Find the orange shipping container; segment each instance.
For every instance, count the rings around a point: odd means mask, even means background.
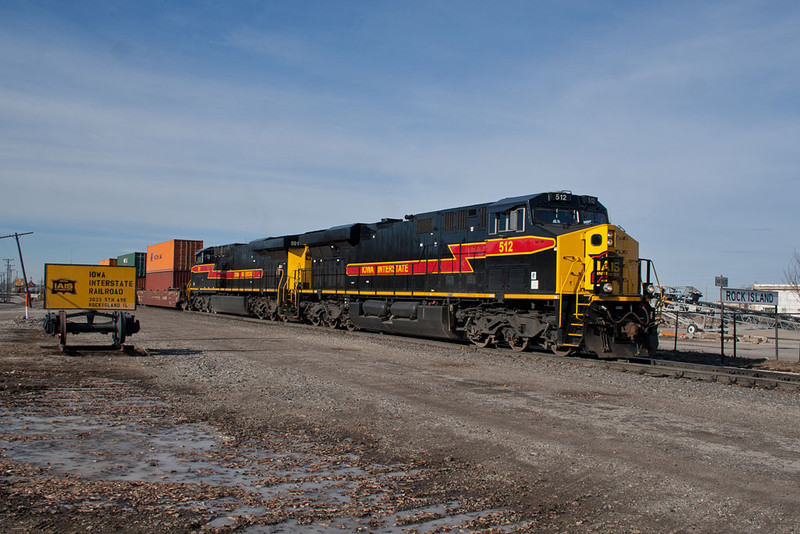
[[[117,266],[117,259],[115,258],[108,258],[110,259],[105,259],[100,261],[97,265],[106,266]]]
[[[203,248],[203,241],[187,240],[171,240],[158,244],[147,246],[146,273],[170,271],[189,271],[194,261],[194,253]]]

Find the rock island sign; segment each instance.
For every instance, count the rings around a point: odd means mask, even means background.
[[[744,304],[748,304],[766,306],[778,306],[778,292],[750,290],[743,289],[721,288],[721,299],[723,303]]]

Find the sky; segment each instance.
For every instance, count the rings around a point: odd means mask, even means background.
[[[1,1],[0,17],[0,235],[33,231],[21,240],[28,278],[40,280],[45,263],[93,263],[172,239],[200,239],[209,245],[257,239],[556,190],[598,196],[615,222],[640,242],[640,256],[654,260],[662,284],[694,286],[713,295],[715,275],[727,275],[730,287],[786,282],[784,273],[800,243],[796,210],[800,199],[800,3],[793,1],[458,0],[114,1]],[[2,239],[0,256],[19,264],[15,239]]]

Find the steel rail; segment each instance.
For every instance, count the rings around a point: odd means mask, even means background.
[[[624,360],[591,360],[603,367],[654,376],[661,376],[690,379],[730,385],[738,385],[746,387],[756,387],[766,389],[779,389],[789,391],[800,391],[800,374],[785,372],[691,363],[657,359],[638,359]]]
[[[576,356],[566,357],[556,355],[543,349],[524,352],[516,352],[509,348],[480,348],[467,341],[460,343],[454,340],[441,340],[410,337],[405,337],[408,343],[439,346],[443,348],[461,346],[477,352],[497,355],[498,350],[516,358],[528,357],[534,360],[545,360],[565,364],[635,373],[655,377],[669,377],[732,385],[789,391],[800,391],[800,374],[785,372],[684,362],[654,358],[632,358],[628,360],[608,360]],[[318,331],[320,327],[308,324],[262,320],[258,318],[191,311],[184,311],[183,313],[226,320],[280,325],[295,328],[313,329]],[[348,332],[337,330],[322,329],[331,332],[338,332],[342,334],[381,338],[384,334],[366,331]]]

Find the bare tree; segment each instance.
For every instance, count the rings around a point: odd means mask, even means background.
[[[796,250],[795,250],[789,265],[785,271],[786,282],[790,285],[792,290],[800,297],[800,253]]]

